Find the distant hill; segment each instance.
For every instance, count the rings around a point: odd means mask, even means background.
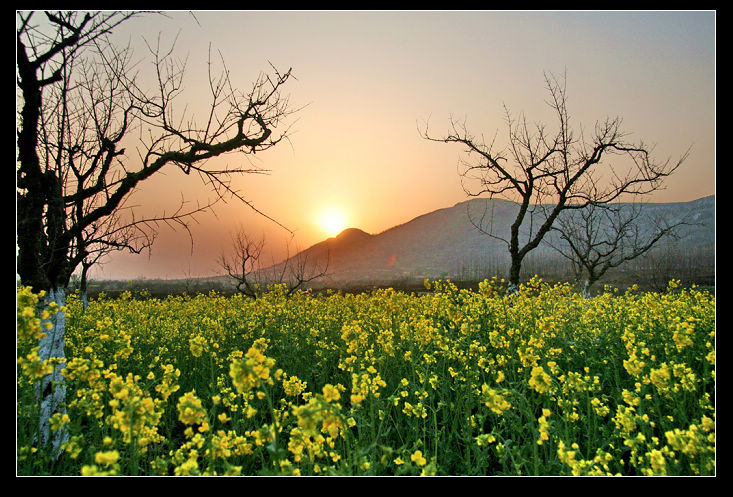
[[[378,234],[369,234],[357,228],[350,228],[337,235],[312,246],[293,257],[315,263],[329,260],[328,276],[318,284],[338,286],[349,284],[382,284],[427,278],[478,279],[496,274],[507,274],[509,259],[506,243],[476,229],[478,224],[495,236],[508,239],[510,226],[515,218],[520,204],[504,200],[479,198],[466,201],[422,215]],[[715,196],[710,196],[689,202],[643,204],[643,214],[649,218],[663,216],[672,221],[684,217],[697,224],[683,227],[680,238],[674,241],[673,248],[677,254],[692,254],[699,259],[701,253],[713,261],[715,244]],[[563,261],[547,242],[543,243],[525,259],[528,271],[559,264]],[[543,220],[541,209],[536,209],[533,220],[526,219],[521,230],[524,237]],[[555,235],[548,235],[548,242]]]

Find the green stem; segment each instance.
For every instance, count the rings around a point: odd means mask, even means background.
[[[128,406],[128,418],[130,421],[130,429],[129,427],[131,445],[132,449],[132,461],[131,476],[138,476],[138,457],[137,438],[134,432],[134,420],[133,416],[134,414],[134,410],[132,406]]]
[[[437,424],[437,410],[431,407],[433,415],[434,439],[434,459],[436,462],[436,466],[437,468],[438,454],[439,436]]]
[[[278,446],[278,439],[279,425],[270,393],[272,393],[267,388],[263,386],[263,390],[265,393],[272,420],[272,424],[270,429],[272,437],[271,447],[275,458],[276,469],[280,469],[280,465],[281,455]]]

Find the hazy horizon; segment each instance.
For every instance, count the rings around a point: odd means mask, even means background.
[[[306,252],[322,243],[335,238],[339,238],[344,233],[355,230],[364,233],[370,237],[377,237],[409,224],[425,216],[433,214],[438,211],[450,209],[471,201],[490,200],[485,197],[478,197],[467,200],[460,201],[452,205],[444,206],[429,212],[423,213],[377,232],[367,232],[358,227],[348,226],[342,229],[337,234],[327,235],[308,246],[304,247],[299,247],[296,252],[292,250],[281,258],[273,260],[266,257],[262,260],[262,265],[258,268],[267,270],[271,266],[276,266],[284,262],[289,257],[297,256],[297,252],[303,251]],[[135,278],[115,278],[111,277],[103,278],[91,278],[98,281],[135,281],[158,280],[187,280],[193,278],[204,278],[226,276],[222,270],[212,274],[199,276],[193,276],[189,274],[185,274],[172,277],[150,277],[142,276]],[[715,193],[695,199],[678,203],[682,204],[694,202],[715,196]],[[644,202],[644,205],[662,205],[671,203],[675,204],[678,202]],[[506,200],[496,198],[493,200]],[[490,241],[487,237],[487,242]]]
[[[290,254],[334,235],[326,229],[358,228],[374,235],[426,213],[467,200],[457,173],[458,161],[465,156],[460,146],[428,142],[418,132],[428,123],[433,136],[445,135],[451,116],[466,123],[472,134],[505,139],[504,104],[516,115],[524,112],[529,122],[542,121],[552,128],[543,73],[567,74],[568,107],[573,125],[588,130],[607,117],[619,116],[630,138],[652,145],[656,158],[676,160],[691,146],[691,155],[666,183],[666,188],[648,197],[648,202],[686,202],[715,194],[715,12],[614,12],[376,11],[216,11],[187,13],[182,11],[136,19],[118,29],[116,38],[140,48],[142,36],[154,40],[159,33],[168,43],[178,36],[177,53],[188,60],[183,103],[194,113],[206,107],[206,67],[208,50],[220,51],[235,84],[245,92],[261,71],[292,68],[295,78],[283,87],[293,108],[303,108],[293,116],[290,140],[251,158],[255,165],[269,171],[268,175],[246,175],[232,181],[255,207],[296,234],[290,242]],[[151,256],[114,253],[90,275],[96,279],[167,279],[221,275],[216,259],[231,246],[230,235],[241,226],[254,236],[264,236],[276,259],[290,236],[284,229],[233,199],[192,223],[193,251],[188,233],[161,228]],[[212,193],[197,179],[172,170],[147,181],[131,200],[140,213],[154,214],[175,209],[183,193],[187,202],[206,201]],[[234,156],[221,159],[223,165],[241,158]]]

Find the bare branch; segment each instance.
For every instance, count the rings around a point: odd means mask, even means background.
[[[247,93],[237,90],[220,53],[220,71],[216,71],[209,57],[210,104],[204,119],[198,123],[181,100],[187,63],[175,56],[176,39],[166,45],[159,36],[155,44],[147,43],[155,82],[153,89],[143,87],[137,72],[145,68],[134,58],[131,47],[112,44],[107,35],[119,25],[141,13],[46,13],[46,25],[34,24],[38,17],[19,11],[17,23],[18,47],[18,86],[25,102],[19,117],[17,182],[20,225],[19,235],[21,279],[38,282],[38,289],[67,282],[75,267],[112,250],[127,250],[136,253],[151,247],[160,226],[186,230],[192,238],[189,226],[197,214],[211,209],[215,202],[236,199],[274,222],[234,188],[232,178],[246,174],[264,174],[268,171],[235,161],[230,167],[210,160],[231,154],[244,158],[277,145],[290,131],[286,121],[294,111],[281,90],[291,76],[291,70],[258,75]],[[146,179],[174,166],[189,175],[193,171],[214,194],[214,200],[191,208],[182,200],[177,211],[139,217],[127,201]]]
[[[472,222],[483,233],[506,242],[511,256],[510,281],[518,285],[522,259],[537,247],[564,210],[606,205],[624,199],[646,195],[663,187],[663,181],[686,160],[689,150],[677,161],[656,162],[652,157],[651,150],[642,142],[635,143],[627,142],[619,117],[596,123],[594,135],[587,141],[581,130],[577,139],[573,130],[567,105],[566,78],[545,73],[545,85],[550,97],[547,103],[553,111],[557,127],[553,132],[541,122],[531,127],[522,113],[516,118],[504,107],[507,130],[507,146],[502,150],[495,150],[496,135],[489,144],[470,135],[465,125],[449,119],[449,133],[440,139],[429,135],[427,124],[421,133],[426,140],[447,143],[456,143],[462,145],[469,159],[460,161],[462,169],[459,173],[464,190],[470,196],[488,195],[489,199],[502,198],[519,203],[519,210],[507,237],[500,237],[483,223],[492,221],[485,214]],[[529,235],[526,241],[520,241],[520,228],[529,224]]]
[[[694,224],[687,215],[673,220],[669,215],[653,214],[653,206],[636,203],[606,204],[598,205],[590,204],[581,210],[567,211],[559,218],[553,229],[560,236],[558,241],[549,240],[550,246],[573,264],[576,280],[581,283],[584,293],[588,294],[592,285],[611,269],[618,267],[645,254],[663,239],[676,239],[682,227]]]
[[[311,260],[307,252],[297,250],[294,256],[290,257],[290,244],[286,242],[286,254],[284,260],[278,264],[274,262],[267,268],[263,267],[261,259],[265,242],[264,236],[258,239],[251,238],[241,227],[232,237],[232,255],[228,257],[222,254],[217,261],[228,277],[234,281],[237,291],[251,298],[257,298],[272,285],[284,285],[288,296],[305,287],[310,283],[327,275],[330,259],[330,255],[326,257],[325,262]]]

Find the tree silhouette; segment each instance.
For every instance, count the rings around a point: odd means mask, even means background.
[[[618,267],[647,253],[660,241],[666,239],[677,239],[681,228],[693,223],[685,216],[672,220],[671,216],[657,215],[646,211],[641,204],[619,204],[601,205],[589,204],[585,209],[567,211],[560,215],[552,229],[559,234],[560,242],[550,241],[550,245],[571,263],[584,296],[589,297],[591,286],[610,269]]]
[[[130,47],[113,44],[109,34],[142,13],[104,12],[93,13],[65,12],[17,12],[17,89],[18,115],[16,183],[17,189],[17,270],[21,283],[46,294],[45,302],[65,303],[65,290],[72,273],[80,264],[85,268],[107,250],[125,249],[137,252],[152,245],[159,222],[186,228],[193,215],[211,207],[218,200],[232,197],[253,207],[231,184],[232,176],[263,171],[249,165],[215,166],[208,160],[228,153],[253,154],[274,146],[287,136],[287,130],[275,133],[293,111],[281,90],[291,76],[291,71],[262,73],[246,93],[233,86],[225,65],[217,75],[209,58],[210,102],[206,119],[198,123],[179,108],[186,65],[174,55],[175,41],[165,48],[160,41],[146,45],[153,63],[151,88],[144,85]],[[214,194],[214,200],[190,208],[183,204],[171,214],[139,218],[125,202],[144,181],[170,168],[198,175]],[[39,437],[44,445],[48,436],[48,417],[64,407],[63,362],[41,382],[39,398],[42,414]],[[64,358],[64,314],[58,312],[40,346],[40,359]],[[53,444],[57,450],[62,436],[57,433]]]
[[[687,153],[675,162],[668,160],[659,162],[652,158],[651,149],[642,142],[630,143],[621,128],[621,118],[609,118],[595,124],[593,135],[587,138],[583,132],[575,133],[567,108],[566,78],[559,79],[552,74],[545,74],[545,84],[550,97],[548,102],[556,119],[556,130],[551,132],[543,122],[530,126],[522,113],[515,119],[505,106],[508,142],[504,148],[496,148],[495,139],[487,144],[482,137],[475,137],[461,124],[450,118],[450,134],[441,138],[431,137],[426,126],[422,137],[431,141],[460,144],[465,147],[469,159],[461,162],[460,173],[464,190],[468,196],[488,195],[518,202],[519,210],[508,234],[498,234],[485,224],[486,216],[474,224],[484,232],[505,242],[511,258],[509,281],[513,288],[518,287],[522,263],[527,254],[538,246],[563,211],[583,208],[590,205],[605,205],[624,199],[648,194],[662,187],[663,180],[675,171],[686,158]],[[520,227],[529,225],[529,233],[522,237]]]
[[[296,254],[290,257],[290,245],[286,243],[286,253],[283,261],[279,263],[272,262],[268,267],[264,265],[262,259],[265,242],[265,237],[255,239],[248,235],[245,230],[240,228],[237,232],[232,235],[232,250],[229,256],[222,254],[218,261],[221,268],[225,271],[226,275],[234,281],[237,291],[246,296],[256,299],[271,285],[284,285],[287,296],[291,295],[309,283],[327,275],[330,262],[330,253],[322,260],[310,258],[308,252],[296,250]]]

